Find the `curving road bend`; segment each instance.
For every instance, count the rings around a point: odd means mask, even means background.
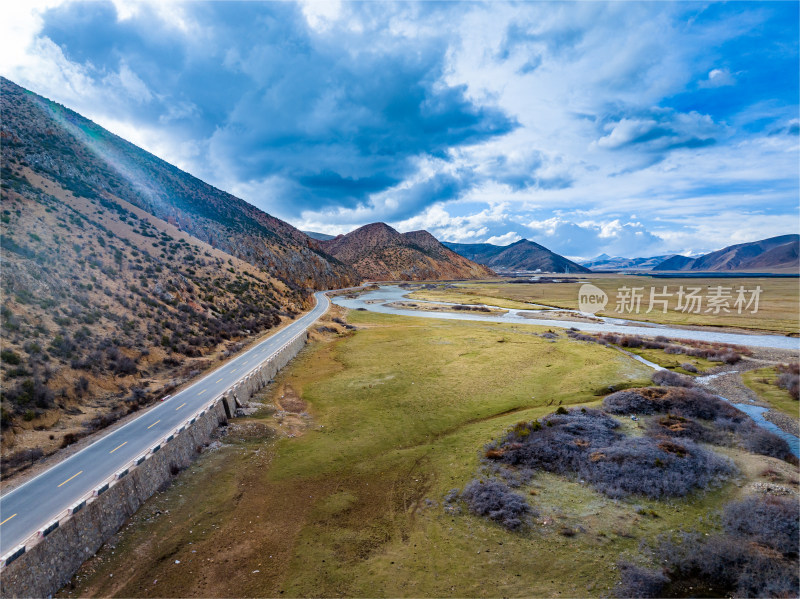
[[[229,361],[194,384],[164,401],[123,426],[97,440],[90,445],[23,484],[0,497],[0,556],[5,556],[72,506],[88,495],[116,473],[121,471],[208,405],[216,398],[303,332],[328,310],[330,301],[323,291],[314,294],[316,306],[297,320],[244,353]]]

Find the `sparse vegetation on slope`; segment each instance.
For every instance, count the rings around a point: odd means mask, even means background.
[[[271,276],[298,290],[344,287],[357,281],[353,271],[320,251],[318,243],[290,225],[261,211],[253,205],[203,182],[111,133],[69,109],[26,90],[4,78],[0,78],[0,106],[4,119],[0,128],[4,169],[12,164],[28,167],[78,196],[90,199],[115,197],[125,200],[151,214],[172,224],[200,240],[254,265],[267,268]]]
[[[445,247],[426,231],[415,231],[401,234],[384,223],[373,223],[362,227],[345,235],[321,242],[322,248],[338,259],[354,268],[366,280],[429,280],[484,278],[495,274],[488,268],[470,261]]]
[[[4,172],[0,229],[3,265],[1,323],[3,340],[0,368],[2,383],[3,468],[6,476],[13,467],[30,463],[15,454],[28,455],[31,448],[50,453],[144,405],[213,364],[219,356],[237,349],[239,343],[278,325],[283,317],[292,317],[303,307],[304,293],[288,287],[265,271],[215,249],[121,200],[102,197],[80,198],[15,163]]]

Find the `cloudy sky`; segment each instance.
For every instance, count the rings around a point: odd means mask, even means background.
[[[386,221],[402,231],[426,228],[442,240],[506,244],[525,237],[573,258],[601,254],[639,256],[710,251],[734,243],[799,231],[800,165],[798,103],[798,3],[583,2],[579,3],[191,2],[44,2],[5,3],[0,31],[0,75],[74,109],[151,152],[301,228],[329,233],[345,232],[369,222]]]

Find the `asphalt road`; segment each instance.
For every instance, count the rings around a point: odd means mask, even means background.
[[[0,497],[0,556],[5,556],[29,537],[50,523],[60,514],[75,504],[116,473],[123,469],[198,412],[212,400],[232,386],[298,334],[307,328],[326,312],[331,302],[322,291],[315,294],[316,306],[311,311],[241,355],[229,361],[225,365],[126,424],[23,484]]]

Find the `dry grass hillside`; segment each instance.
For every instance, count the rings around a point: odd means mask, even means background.
[[[271,275],[298,289],[344,288],[356,280],[354,272],[320,250],[317,242],[287,223],[226,192],[219,190],[115,135],[71,110],[18,86],[0,76],[0,95],[2,155],[4,164],[16,163],[28,167],[82,197],[96,199],[113,195],[134,205],[209,244],[255,265],[268,267]]]
[[[425,280],[474,279],[490,277],[495,275],[489,268],[471,261],[448,249],[426,231],[414,231],[401,234],[384,223],[372,223],[333,239],[320,242],[321,247],[332,256],[355,269],[366,280]]]
[[[151,402],[215,363],[217,359],[303,309],[306,291],[290,287],[267,272],[210,246],[110,193],[89,199],[77,196],[53,181],[14,161],[3,163],[0,226],[2,240],[2,353],[0,363],[3,465],[5,475]]]

